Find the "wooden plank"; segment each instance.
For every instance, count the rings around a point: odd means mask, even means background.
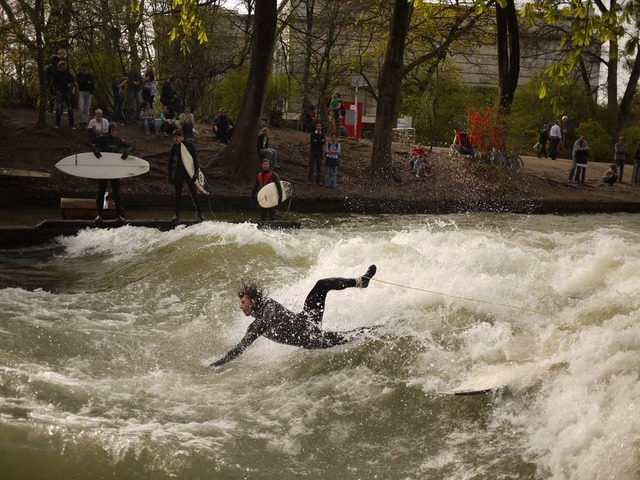
[[[95,199],[67,198],[62,197],[61,200],[61,214],[63,219],[68,220],[78,219],[83,220],[94,220],[98,213]],[[111,200],[107,200],[107,206],[103,211],[103,218],[106,220],[111,220],[116,218],[115,209],[115,203]]]
[[[44,178],[50,178],[50,172],[34,171],[21,169],[9,168],[0,167],[0,175],[4,176],[15,177],[21,177]]]

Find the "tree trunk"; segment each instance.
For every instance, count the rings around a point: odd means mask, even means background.
[[[618,64],[619,66],[618,57],[618,51],[619,45],[617,39],[613,39],[609,41],[609,58],[607,76],[607,109],[611,116],[610,118],[612,122],[616,118],[618,109]],[[611,132],[615,135],[617,132]]]
[[[516,10],[514,0],[508,0],[504,8],[497,4],[496,9],[497,39],[498,66],[499,70],[498,104],[501,111],[508,113],[512,104],[519,77],[520,63],[519,28]]]
[[[407,35],[413,11],[413,0],[395,0],[389,40],[386,51],[385,58],[380,78],[376,112],[376,120],[373,139],[373,151],[371,159],[371,173],[374,179],[382,181],[390,179],[392,174],[392,153],[391,149],[392,133],[398,113],[400,97],[400,88],[402,83],[404,62],[404,54]]]
[[[277,16],[277,0],[261,0],[256,2],[255,6],[254,29],[251,48],[251,61],[247,84],[237,120],[235,123],[234,132],[231,143],[222,153],[224,170],[225,174],[238,178],[254,178],[258,169],[258,162],[256,144],[260,120],[264,104],[271,67],[276,38]]]
[[[627,124],[628,118],[631,111],[633,100],[637,90],[638,81],[640,80],[640,50],[636,50],[636,55],[625,91],[619,106],[618,113],[617,126],[619,132],[623,130]]]

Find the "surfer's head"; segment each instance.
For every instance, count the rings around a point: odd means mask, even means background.
[[[115,122],[110,122],[109,125],[108,129],[109,133],[113,135],[114,136],[117,134],[118,130],[118,124]]]
[[[263,172],[264,171],[266,171],[270,169],[271,167],[270,160],[265,158],[266,159],[263,159],[261,164]]]
[[[246,284],[243,280],[242,286],[238,291],[238,296],[240,299],[240,308],[246,316],[250,316],[254,309],[261,301],[263,297],[263,288],[252,282]]]
[[[173,133],[173,138],[176,143],[181,143],[184,139],[185,138],[184,133],[182,129],[175,129]]]

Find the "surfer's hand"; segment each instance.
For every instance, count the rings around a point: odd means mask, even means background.
[[[102,157],[101,153],[97,150],[94,150],[93,154],[94,152],[94,154],[97,158],[101,158]]]
[[[127,158],[130,155],[126,152],[125,152],[121,155],[121,159],[123,159],[123,160]]]

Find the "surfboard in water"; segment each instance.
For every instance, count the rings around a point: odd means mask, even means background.
[[[149,171],[149,163],[141,158],[131,155],[129,155],[126,159],[122,159],[120,153],[110,153],[106,152],[102,153],[100,158],[96,157],[93,152],[86,152],[68,156],[57,162],[55,166],[60,170],[71,175],[84,178],[99,179],[114,179],[125,178],[140,175]]]
[[[257,200],[261,208],[269,208],[276,207],[280,202],[276,183],[274,182],[266,185],[260,189],[257,195]],[[292,197],[292,188],[290,183],[286,181],[279,181],[282,189],[282,201]]]
[[[532,379],[537,377],[547,368],[544,363],[538,364],[528,362],[521,364],[489,365],[476,371],[474,375],[450,390],[438,392],[442,394],[463,396],[487,394],[509,387],[515,387],[528,379]]]

